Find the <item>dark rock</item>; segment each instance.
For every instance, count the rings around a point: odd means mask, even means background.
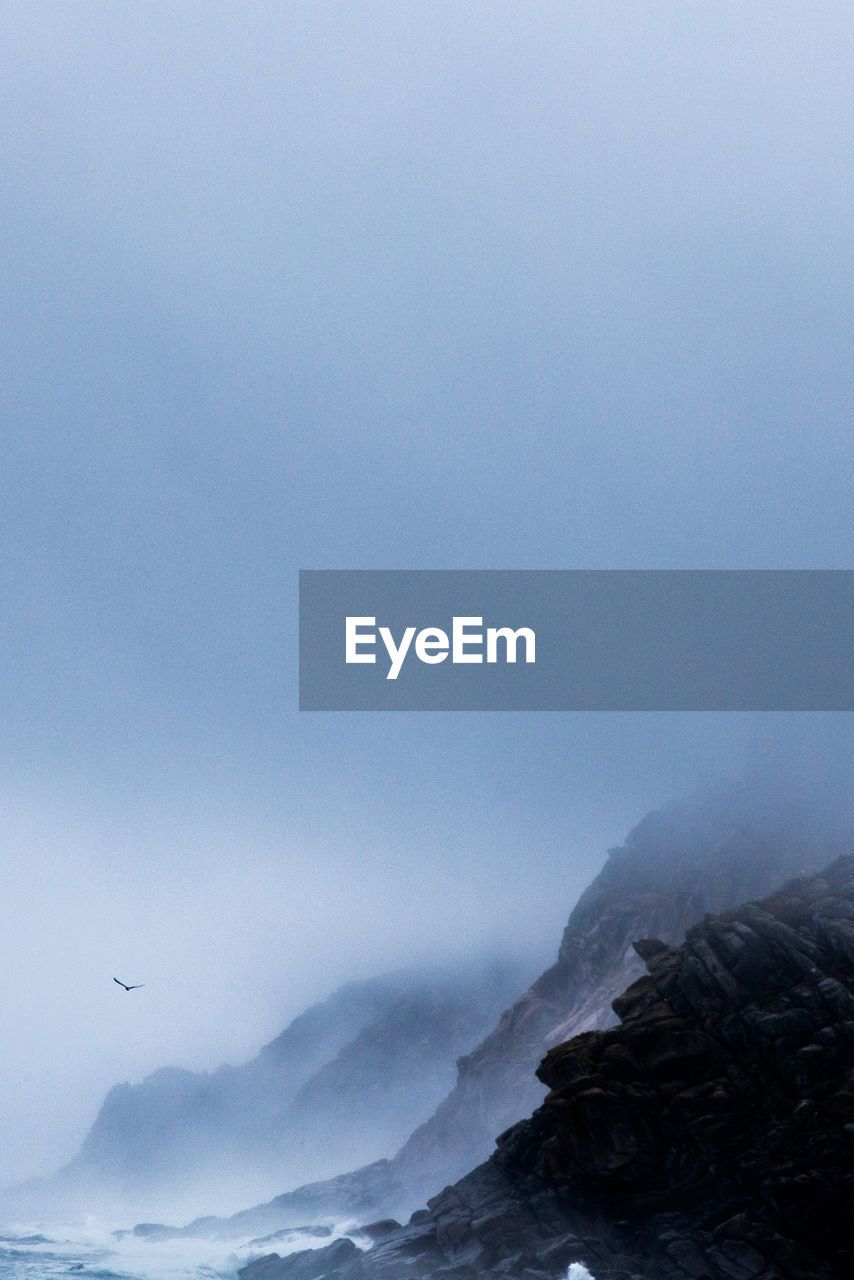
[[[378,1240],[396,1230],[401,1229],[401,1225],[396,1219],[385,1219],[378,1221],[359,1227],[360,1234],[372,1240]]]
[[[317,1280],[323,1276],[335,1276],[337,1280],[361,1280],[364,1274],[362,1264],[363,1254],[349,1238],[342,1238],[324,1248],[305,1250],[282,1257],[274,1253],[255,1260],[237,1272],[241,1280]]]
[[[548,1051],[537,1073],[550,1090],[543,1107],[502,1134],[492,1158],[437,1196],[407,1226],[386,1234],[358,1259],[360,1280],[454,1277],[458,1280],[558,1280],[573,1260],[584,1263],[598,1280],[845,1280],[854,1274],[854,1173],[850,1136],[854,1129],[854,1073],[850,1021],[842,1016],[854,994],[854,961],[826,921],[854,916],[854,856],[839,859],[820,876],[792,881],[776,894],[690,928],[681,948],[648,941],[638,947],[651,970],[614,1004],[625,1020],[617,1027],[583,1034]],[[349,1280],[349,1273],[326,1268],[330,1280]],[[317,1268],[299,1280],[320,1280]]]

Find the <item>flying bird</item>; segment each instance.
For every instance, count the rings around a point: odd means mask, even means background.
[[[125,991],[129,991],[134,989],[138,989],[146,984],[137,984],[129,985],[122,982],[118,979],[114,977],[112,980],[122,987]]]

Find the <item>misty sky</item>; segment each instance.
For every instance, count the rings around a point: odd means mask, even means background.
[[[202,1068],[247,1057],[294,1014],[343,980],[428,957],[504,947],[550,959],[573,899],[644,810],[731,771],[783,730],[793,749],[816,718],[722,715],[298,715],[296,601],[298,568],[851,568],[854,135],[854,15],[849,4],[732,3],[289,0],[261,3],[7,0],[0,15],[3,211],[2,650],[2,1010],[7,1044],[0,1072],[0,1181],[53,1168],[73,1152],[108,1086],[171,1062]],[[848,717],[835,717],[834,740],[847,752]],[[126,997],[112,975],[147,986]]]

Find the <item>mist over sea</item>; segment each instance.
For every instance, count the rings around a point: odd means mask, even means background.
[[[49,1280],[53,1277],[79,1276],[83,1280],[108,1280],[112,1277],[132,1280],[187,1280],[191,1277],[232,1277],[247,1260],[231,1245],[199,1240],[152,1242],[129,1234],[117,1239],[113,1232],[122,1232],[117,1225],[92,1220],[85,1224],[0,1224],[0,1275],[5,1280]]]
[[[191,1238],[156,1240],[138,1236],[127,1230],[127,1225],[90,1218],[85,1223],[0,1223],[0,1279],[5,1280],[51,1280],[55,1277],[78,1277],[82,1280],[222,1280],[229,1280],[252,1258],[275,1251],[285,1254],[328,1244],[344,1231],[334,1232],[320,1240],[314,1234],[295,1232],[270,1244],[225,1242]]]
[[[75,1276],[83,1280],[233,1280],[242,1265],[266,1252],[278,1251],[284,1254],[328,1244],[337,1237],[349,1234],[360,1244],[366,1243],[357,1231],[347,1232],[345,1223],[320,1242],[314,1235],[293,1232],[284,1241],[237,1244],[190,1238],[163,1241],[141,1238],[126,1230],[93,1218],[82,1224],[0,1224],[0,1277],[4,1280],[51,1280],[55,1277]],[[596,1280],[582,1263],[570,1263],[565,1280]]]

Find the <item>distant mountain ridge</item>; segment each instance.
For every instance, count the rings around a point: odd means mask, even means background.
[[[249,1062],[203,1074],[167,1066],[135,1085],[119,1084],[109,1091],[77,1156],[55,1175],[7,1190],[0,1197],[3,1208],[23,1212],[90,1212],[141,1210],[198,1203],[205,1186],[216,1186],[223,1199],[232,1196],[238,1202],[281,1186],[338,1173],[343,1166],[363,1164],[399,1146],[415,1125],[428,1116],[453,1082],[457,1057],[480,1039],[525,979],[521,964],[509,961],[487,965],[472,972],[406,971],[346,985],[302,1014]]]

